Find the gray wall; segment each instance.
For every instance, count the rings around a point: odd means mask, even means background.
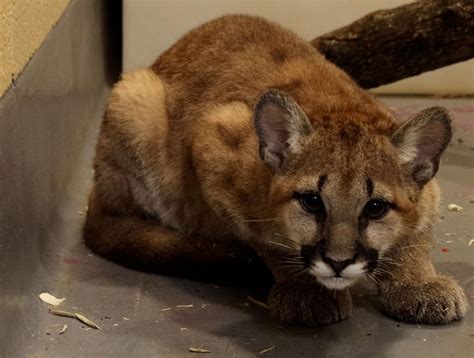
[[[17,356],[25,343],[34,340],[35,320],[29,313],[38,304],[37,293],[48,289],[58,260],[49,254],[51,247],[65,245],[61,235],[67,232],[61,226],[64,222],[65,205],[70,202],[70,196],[77,196],[84,206],[90,183],[90,168],[95,139],[103,109],[104,99],[112,82],[116,79],[120,68],[121,14],[121,1],[84,0],[73,0],[64,14],[17,80],[0,101],[0,356]],[[76,190],[77,182],[81,182],[81,190]]]

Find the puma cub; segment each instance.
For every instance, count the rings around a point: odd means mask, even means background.
[[[99,254],[114,260],[140,267],[153,267],[164,272],[181,273],[235,260],[245,262],[254,252],[271,271],[275,282],[269,296],[269,304],[273,313],[283,321],[311,325],[336,322],[351,316],[352,302],[348,287],[364,276],[375,281],[380,291],[380,307],[389,316],[408,322],[443,324],[462,318],[468,306],[461,287],[449,277],[438,275],[430,261],[431,227],[436,220],[439,190],[434,178],[442,154],[451,138],[450,114],[443,107],[426,109],[402,123],[385,107],[295,34],[261,18],[249,16],[226,16],[205,24],[187,34],[161,56],[151,67],[124,74],[110,95],[98,141],[95,162],[95,185],[91,195],[84,235],[87,245]]]

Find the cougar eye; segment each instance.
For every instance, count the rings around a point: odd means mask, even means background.
[[[315,213],[324,210],[324,204],[320,196],[316,193],[303,193],[299,195],[299,199],[302,206],[305,210],[311,213]]]
[[[371,219],[378,219],[385,215],[389,208],[388,204],[385,200],[381,199],[372,199],[367,202],[364,208],[364,211],[367,216]]]

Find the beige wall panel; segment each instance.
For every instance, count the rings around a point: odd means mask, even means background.
[[[12,82],[18,75],[54,25],[60,17],[71,0],[0,0],[0,97],[4,94]]]

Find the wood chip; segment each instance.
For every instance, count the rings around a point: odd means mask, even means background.
[[[468,244],[468,246],[470,246],[474,244],[474,239],[471,239]]]
[[[448,210],[451,211],[462,211],[463,209],[462,207],[456,204],[453,203],[448,205]]]
[[[97,325],[97,324],[90,320],[86,317],[83,315],[79,313],[76,313],[75,315],[78,320],[79,320],[88,326],[95,329],[100,330],[102,329]]]
[[[83,315],[79,313],[70,312],[66,311],[49,309],[49,312],[54,315],[66,317],[74,318],[80,321],[90,327],[98,330],[102,329],[95,323]]]
[[[38,295],[41,301],[48,304],[52,306],[57,306],[61,304],[61,303],[65,301],[65,298],[58,298],[51,294],[46,292],[44,292]]]
[[[59,334],[60,334],[60,335],[65,333],[67,331],[68,327],[68,325],[63,325],[62,328],[59,329],[54,332]]]
[[[270,307],[266,304],[262,302],[251,297],[252,296],[247,296],[247,299],[254,304],[261,307],[266,309],[270,309]]]
[[[167,307],[169,308],[164,308],[160,310],[162,311],[168,311],[174,309],[171,307]]]
[[[49,309],[49,312],[54,315],[67,317],[76,318],[76,314],[75,313],[61,310],[57,310]]]
[[[268,352],[276,348],[276,346],[272,346],[259,352],[258,354],[263,354]]]
[[[195,348],[191,347],[189,348],[189,352],[196,353],[210,353],[210,351],[206,349],[199,348]]]
[[[448,233],[444,234],[444,236],[453,236],[457,234],[455,233]]]
[[[188,331],[188,328],[180,328],[180,331]]]
[[[187,305],[177,305],[176,308],[191,308],[195,306],[193,304],[189,304]]]

